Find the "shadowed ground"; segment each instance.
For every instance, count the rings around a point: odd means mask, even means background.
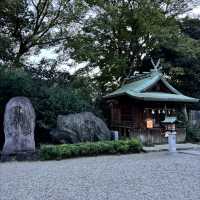
[[[146,200],[170,200],[174,199],[179,200],[200,200],[200,155],[196,155],[181,153],[171,156],[166,152],[160,152],[158,153],[137,154],[116,156],[105,156],[86,158],[64,160],[60,161],[38,162],[20,162],[0,163],[0,200],[88,200],[131,200],[135,199]]]

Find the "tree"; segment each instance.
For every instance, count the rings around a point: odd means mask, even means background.
[[[101,74],[97,77],[101,90],[104,94],[106,90],[114,89],[112,87],[121,83],[125,77],[132,75],[135,70],[141,70],[142,62],[143,58],[156,48],[163,42],[177,36],[179,32],[179,28],[177,24],[176,16],[186,11],[186,7],[189,1],[180,1],[176,0],[170,1],[132,0],[127,1],[123,0],[103,1],[105,0],[97,1],[86,1],[93,12],[94,17],[90,17],[84,22],[82,22],[83,29],[66,44],[72,48],[71,55],[74,59],[81,61],[88,61],[88,65],[86,69],[99,68]]]
[[[0,36],[0,41],[5,47],[4,51],[0,51],[0,59],[5,62],[10,61],[15,66],[20,66],[23,62],[22,58],[33,51],[36,52],[42,48],[58,44],[64,40],[66,40],[68,36],[68,31],[67,26],[72,22],[78,19],[81,14],[79,3],[79,1],[61,0],[1,0],[0,5],[0,27],[1,31]],[[66,26],[61,25],[65,23]]]
[[[52,59],[42,59],[39,64],[35,65],[30,65],[25,68],[25,72],[26,70],[33,78],[41,80],[45,80],[48,85],[57,85],[68,86],[70,82],[72,77],[69,72],[64,71],[60,71],[58,68],[58,63],[56,60]]]
[[[200,65],[199,67],[200,59],[200,38],[198,34],[199,29],[198,25],[200,25],[200,19],[183,18],[179,21],[179,25],[181,31],[178,38],[166,41],[166,42],[159,46],[160,47],[151,52],[151,57],[161,57],[163,65],[165,71],[170,75],[172,83],[176,85],[179,90],[188,95],[195,97],[200,98],[200,93],[199,89],[200,81]]]
[[[199,18],[191,18],[187,17],[185,18],[180,22],[180,26],[183,33],[188,36],[196,40],[200,40],[200,22]]]

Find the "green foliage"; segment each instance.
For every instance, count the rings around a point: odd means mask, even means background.
[[[92,100],[90,95],[88,91],[86,92],[87,88],[84,87],[85,93],[81,93],[81,86],[77,88],[69,84],[65,85],[55,84],[50,84],[47,80],[32,78],[31,74],[25,72],[21,70],[9,71],[6,69],[0,69],[0,78],[1,82],[0,87],[0,114],[3,115],[5,106],[9,99],[16,96],[25,96],[29,98],[33,104],[34,109],[35,107],[37,118],[37,127],[48,129],[56,126],[57,114],[64,114],[75,113],[85,111],[93,111]]]
[[[198,40],[200,40],[200,22],[199,18],[191,18],[185,17],[187,18],[184,18],[180,24],[181,29],[183,33],[187,35],[191,38]]]
[[[112,154],[123,153],[121,154],[128,153],[138,153],[142,151],[142,144],[136,139],[130,139],[132,140],[111,141],[106,141],[91,143],[68,144],[60,145],[42,145],[40,151],[40,156],[42,160],[43,160],[63,159],[67,158],[83,156],[90,156],[108,154]]]
[[[200,129],[198,128],[194,128],[188,127],[187,129],[186,136],[186,140],[190,142],[200,142]]]
[[[198,98],[200,97],[200,92],[199,88],[200,82],[200,69],[199,65],[200,61],[200,39],[198,36],[198,25],[200,24],[200,20],[196,19],[184,18],[179,22],[180,30],[178,38],[173,38],[162,43],[159,48],[155,49],[151,54],[152,57],[158,57],[162,59],[163,66],[166,73],[170,75],[172,84],[179,90],[185,94],[191,96]],[[197,106],[200,108],[200,105]]]
[[[88,68],[98,67],[100,70],[100,75],[96,77],[101,91],[105,93],[117,86],[121,83],[124,78],[133,74],[134,70],[141,70],[143,56],[148,55],[164,41],[168,41],[175,37],[178,37],[179,29],[175,16],[179,14],[185,10],[189,2],[185,0],[181,1],[156,1],[142,0],[138,1],[133,0],[129,1],[118,0],[114,1],[96,1],[88,0],[87,2],[90,7],[94,9],[96,17],[89,17],[86,21],[82,23],[83,30],[69,39],[66,48],[70,46],[73,50],[70,55],[75,59],[81,61],[89,61],[86,71],[88,72]]]
[[[122,0],[109,1],[105,0],[87,0],[83,1],[77,0],[72,1],[54,0],[0,0],[0,10],[1,20],[0,27],[1,31],[0,38],[0,60],[9,65],[15,63],[14,67],[26,65],[25,59],[34,52],[37,55],[42,48],[54,47],[58,45],[57,51],[62,50],[64,44],[66,52],[64,52],[65,56],[59,56],[57,63],[64,59],[66,62],[66,53],[77,61],[85,61],[89,63],[84,69],[79,70],[87,76],[91,69],[96,68],[100,68],[100,73],[96,76],[92,80],[101,95],[112,90],[121,84],[124,78],[133,74],[134,70],[144,71],[145,69],[143,57],[148,58],[148,56],[163,58],[164,62],[170,69],[170,74],[179,73],[183,74],[180,76],[173,76],[175,80],[182,90],[187,90],[188,95],[193,87],[194,94],[196,94],[199,77],[198,65],[199,61],[199,19],[182,19],[175,17],[189,10],[193,5],[193,1],[185,0],[166,0],[162,1],[148,0],[132,0],[128,1]],[[68,73],[56,74],[54,69],[47,71],[39,67],[30,71],[38,77],[50,79],[60,83],[66,83],[68,80]],[[185,74],[189,74],[194,83],[189,85]],[[192,75],[192,70],[195,71]]]

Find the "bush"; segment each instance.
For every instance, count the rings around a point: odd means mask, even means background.
[[[200,128],[193,128],[189,127],[188,129],[187,127],[187,138],[186,136],[187,141],[194,142],[200,142]]]
[[[123,153],[121,154],[128,153],[138,153],[142,151],[142,145],[139,140],[135,139],[131,139],[131,140],[108,141],[89,143],[70,144],[56,145],[42,145],[40,151],[40,158],[43,160],[47,160],[62,159],[74,157],[85,156],[101,155],[106,154],[112,154]]]

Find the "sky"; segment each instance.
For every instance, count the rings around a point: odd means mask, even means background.
[[[200,17],[200,3],[199,1],[199,6],[197,6],[192,10],[184,14],[182,17],[188,16],[193,17]]]
[[[36,64],[39,63],[43,58],[50,59],[56,59],[59,55],[55,52],[56,48],[54,47],[52,48],[46,49],[42,49],[39,55],[34,55],[30,56],[29,61],[27,62]],[[71,59],[69,59],[68,63],[64,63],[59,65],[59,70],[62,71],[67,71],[71,74],[72,74],[78,70],[78,69],[83,68],[87,64],[86,62],[80,63],[76,63]],[[199,6],[197,6],[192,10],[186,13],[179,17],[181,17],[182,18],[188,16],[194,18],[199,17],[200,19],[200,3],[199,1]]]

